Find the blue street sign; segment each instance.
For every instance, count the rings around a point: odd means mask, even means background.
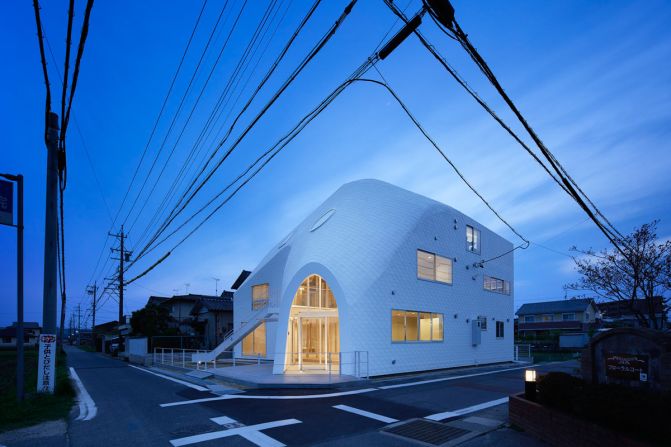
[[[0,180],[0,224],[9,225],[13,225],[13,183],[8,181]]]

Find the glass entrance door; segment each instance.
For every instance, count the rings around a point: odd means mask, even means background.
[[[291,318],[289,329],[289,337],[291,348],[290,356],[292,369],[304,371],[311,370],[328,370],[329,353],[333,369],[338,362],[339,343],[338,316],[314,316],[304,317],[299,315]]]

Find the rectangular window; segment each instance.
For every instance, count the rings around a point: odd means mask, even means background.
[[[469,225],[466,226],[466,231],[467,251],[475,253],[480,254],[480,230],[477,229]]]
[[[535,316],[533,315],[528,315],[524,317],[524,322],[527,323],[534,323],[535,321]]]
[[[509,295],[510,293],[510,282],[505,280],[500,279],[488,276],[485,275],[483,285],[484,289],[492,292]]]
[[[452,282],[452,259],[421,250],[417,250],[417,276],[421,279],[436,281],[451,284]]]
[[[244,356],[257,356],[266,357],[266,331],[265,322],[260,324],[260,325],[251,333],[242,339],[242,351]]]
[[[487,330],[487,317],[483,316],[478,316],[478,320],[480,323],[480,329],[484,331]]]
[[[392,310],[392,341],[397,342],[405,342],[405,312],[397,310]]]
[[[392,310],[392,342],[419,342],[443,341],[443,315],[438,313],[398,310]]]
[[[564,313],[562,316],[563,321],[574,321],[576,320],[576,316],[575,313]]]
[[[542,315],[542,321],[545,322],[549,322],[553,321],[553,315],[549,314],[546,314]]]
[[[496,324],[496,338],[504,338],[504,322],[500,321],[497,321]]]
[[[252,309],[255,310],[263,308],[267,306],[269,302],[269,283],[257,285],[252,286]]]
[[[432,323],[432,341],[443,341],[443,315],[438,313],[431,313]]]
[[[418,313],[414,312],[406,311],[405,314],[405,341],[418,341]]]

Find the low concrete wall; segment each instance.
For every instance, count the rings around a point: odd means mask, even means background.
[[[510,422],[536,437],[556,447],[598,447],[607,446],[630,447],[645,447],[649,445],[645,443],[631,439],[593,423],[524,399],[523,394],[509,396],[509,418]]]
[[[127,338],[127,349],[128,361],[131,363],[141,364],[144,365],[147,354],[147,340],[146,336],[141,338]]]

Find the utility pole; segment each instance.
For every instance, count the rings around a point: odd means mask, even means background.
[[[23,307],[24,302],[23,259],[23,233],[24,229],[23,216],[23,175],[0,174],[0,177],[4,177],[8,180],[16,182],[17,186],[17,222],[16,226],[17,230],[17,323],[16,327],[17,335],[17,388],[16,392],[18,402],[23,401],[24,397],[24,325],[23,316],[24,312]],[[12,203],[11,183],[7,187],[9,194],[0,198],[0,210],[4,215],[1,223],[12,226]]]
[[[119,257],[114,259],[119,261],[118,274],[118,297],[119,309],[118,313],[119,333],[119,350],[121,350],[123,344],[122,339],[121,326],[125,324],[123,310],[125,282],[124,281],[124,262],[129,261],[132,253],[129,251],[125,250],[125,239],[127,236],[124,232],[122,224],[120,234],[110,234],[110,235],[120,240],[119,248],[112,248],[111,251],[119,253]]]
[[[218,296],[218,282],[221,280],[218,278],[214,277],[212,278],[215,282],[215,296]]]
[[[58,182],[58,140],[59,136],[58,115],[50,111],[46,143],[47,147],[46,188],[45,233],[44,251],[43,314],[42,321],[44,334],[56,335],[57,297],[57,252],[58,230],[57,210]]]
[[[87,288],[87,293],[93,297],[92,312],[92,323],[91,330],[92,328],[91,334],[93,343],[94,351],[96,347],[95,327],[96,323],[96,316],[97,294],[97,283],[94,283],[94,285]]]
[[[77,330],[78,338],[77,336],[78,342],[80,337],[81,331],[81,304],[78,304],[77,309]]]

